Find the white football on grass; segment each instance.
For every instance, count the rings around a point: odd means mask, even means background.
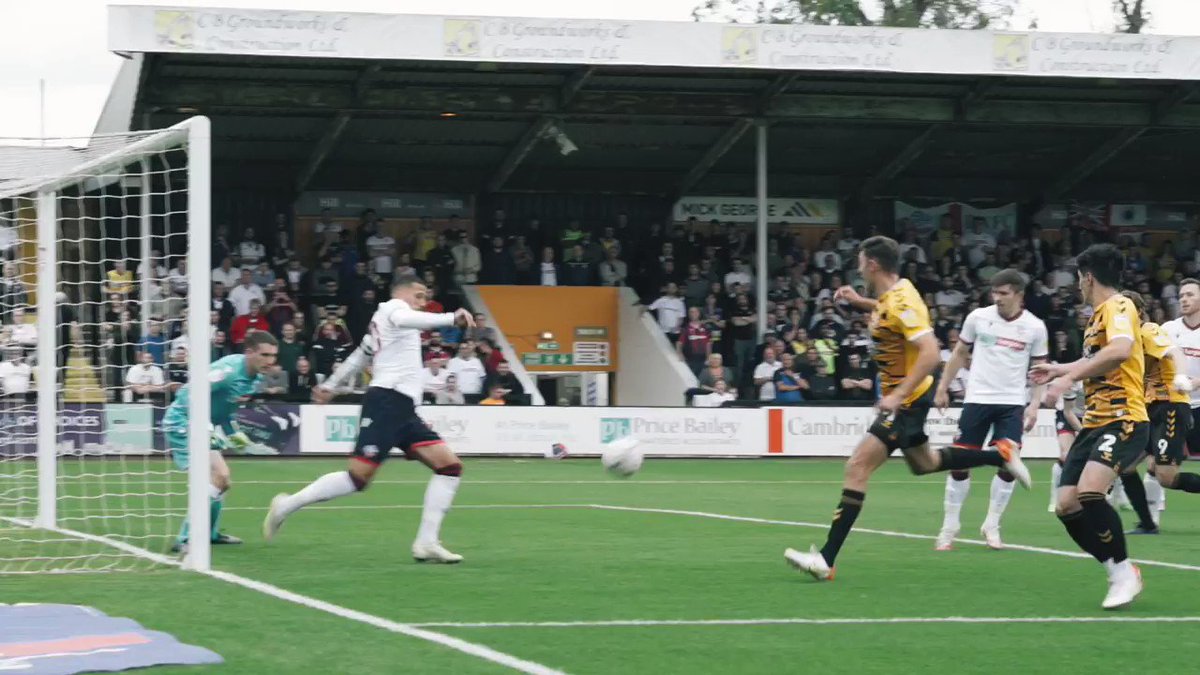
[[[643,456],[639,447],[640,443],[634,437],[626,437],[606,444],[601,457],[602,464],[609,472],[622,477],[628,477],[633,475],[641,468],[643,461]]]

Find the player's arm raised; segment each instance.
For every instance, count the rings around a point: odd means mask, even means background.
[[[336,390],[345,383],[349,381],[370,365],[377,349],[377,341],[373,335],[367,335],[362,340],[359,345],[325,381],[313,388],[312,399],[315,403],[324,404],[329,402],[336,398]]]
[[[1174,366],[1176,374],[1171,385],[1176,391],[1187,393],[1191,392],[1195,387],[1195,381],[1184,372],[1187,366],[1187,362],[1181,349],[1177,345],[1172,345],[1164,352],[1160,358],[1162,360],[1171,360]]]
[[[862,297],[852,286],[847,285],[841,287],[836,290],[833,297],[835,301],[846,302],[856,309],[861,311],[868,312],[873,311],[877,303],[874,299]]]

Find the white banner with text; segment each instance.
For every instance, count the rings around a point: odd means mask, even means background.
[[[222,54],[367,59],[460,60],[474,62],[526,62],[836,71],[896,72],[969,75],[1092,77],[1176,80],[1194,80],[1200,70],[1200,38],[1157,35],[1043,33],[768,24],[759,25],[587,19],[411,15],[368,13],[113,5],[108,10],[108,49],[119,52]]]
[[[637,437],[648,456],[782,456],[847,457],[865,434],[876,414],[868,407],[719,408],[715,409],[677,408],[445,406],[423,406],[418,413],[457,452],[468,455],[544,455],[554,443],[562,443],[572,455],[598,455],[604,443],[628,436]],[[301,408],[300,454],[347,454],[353,449],[359,421],[357,405],[306,405]],[[1025,457],[1053,458],[1058,456],[1053,410],[1042,410],[1036,428],[1024,439]],[[945,416],[933,410],[928,417],[927,432],[936,447],[952,442],[961,409],[950,409]]]

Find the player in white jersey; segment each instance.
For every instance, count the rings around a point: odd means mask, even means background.
[[[1015,451],[1021,444],[1023,431],[1030,431],[1036,423],[1042,388],[1037,386],[1031,398],[1026,395],[1026,380],[1031,364],[1044,362],[1049,352],[1046,324],[1023,308],[1025,281],[1019,272],[1009,269],[996,274],[991,281],[993,305],[974,310],[966,318],[960,332],[960,339],[946,365],[935,394],[934,403],[944,414],[949,402],[949,384],[969,358],[971,365],[958,432],[952,446],[970,450],[981,450],[990,436],[990,446],[1008,445]],[[955,470],[947,476],[942,527],[935,544],[936,551],[950,550],[961,527],[960,513],[969,491],[970,479],[968,470]],[[1000,521],[1014,490],[1014,476],[1002,468],[992,480],[988,513],[981,529],[989,547],[1001,550]]]
[[[1052,468],[1052,477],[1050,483],[1050,499],[1048,511],[1052,513],[1056,512],[1057,496],[1062,470],[1071,446],[1082,426],[1081,420],[1083,413],[1081,405],[1083,389],[1082,383],[1078,382],[1055,403],[1056,415],[1056,434],[1060,452],[1059,457]]]
[[[1192,424],[1186,438],[1186,455],[1179,452],[1176,461],[1163,461],[1156,456],[1152,474],[1147,475],[1145,481],[1147,500],[1151,508],[1160,511],[1165,510],[1165,487],[1191,493],[1200,493],[1200,475],[1180,472],[1179,465],[1187,456],[1200,459],[1200,382],[1200,280],[1189,278],[1181,281],[1179,287],[1180,317],[1162,324],[1162,328],[1183,356],[1182,374],[1188,377],[1192,386],[1190,401]]]
[[[428,289],[415,275],[402,275],[392,281],[392,298],[378,307],[357,350],[323,383],[313,390],[313,400],[320,405],[331,401],[340,386],[369,366],[374,374],[362,404],[358,435],[348,470],[326,474],[293,495],[279,494],[273,500],[263,526],[264,538],[272,539],[288,516],[306,505],[330,500],[365,489],[393,448],[399,448],[409,460],[419,460],[434,472],[426,491],[420,527],[411,551],[418,562],[458,563],[464,558],[443,548],[439,539],[441,522],[453,503],[463,469],[461,461],[432,429],[417,415],[416,406],[421,401],[424,372],[420,332],[458,324],[468,328],[475,326],[471,313],[463,308],[453,313],[434,314],[422,311],[428,300]]]

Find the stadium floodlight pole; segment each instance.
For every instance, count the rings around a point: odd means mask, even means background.
[[[40,191],[37,196],[37,220],[36,224],[38,257],[37,264],[37,354],[38,362],[37,385],[37,439],[38,504],[34,526],[45,529],[57,528],[56,506],[57,502],[57,378],[59,374],[57,366],[57,302],[56,297],[57,275],[57,191]]]
[[[209,380],[211,348],[209,333],[211,298],[211,285],[204,277],[210,273],[211,243],[211,125],[208,117],[198,116],[186,121],[188,136],[188,215],[187,230],[188,292],[189,298],[187,312],[189,399],[188,443],[189,447],[188,514],[190,533],[188,551],[183,566],[200,571],[207,571],[211,567],[210,516],[210,446],[211,384]]]
[[[142,302],[146,304],[146,310],[140,312],[141,336],[149,335],[149,304],[151,282],[154,277],[154,268],[150,259],[151,253],[151,230],[152,226],[151,211],[151,179],[149,162],[143,157],[139,162],[140,175],[139,214],[140,244],[141,267],[138,271],[140,278],[140,295]]]
[[[768,241],[767,212],[767,151],[768,129],[766,120],[759,120],[757,126],[757,224],[755,237],[757,254],[756,289],[758,322],[757,329],[758,341],[762,341],[767,332],[767,286],[768,270],[767,239]]]

